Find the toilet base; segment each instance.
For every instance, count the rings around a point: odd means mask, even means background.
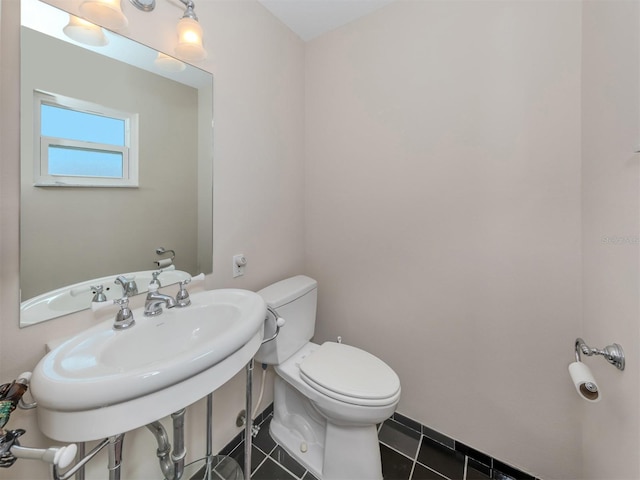
[[[382,480],[380,451],[376,425],[351,426],[337,425],[327,421],[307,398],[280,378],[276,376],[274,394],[274,414],[270,426],[271,437],[294,458],[320,480]]]

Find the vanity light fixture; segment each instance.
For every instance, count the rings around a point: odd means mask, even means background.
[[[178,43],[175,49],[176,54],[184,60],[193,61],[199,61],[205,59],[207,55],[206,51],[203,46],[203,35],[202,28],[194,11],[195,5],[192,0],[178,0],[186,6],[184,14],[177,24]],[[155,8],[155,0],[130,0],[130,3],[141,11],[150,12]]]
[[[104,33],[103,29],[97,25],[73,15],[69,15],[69,22],[63,29],[64,34],[71,39],[83,44],[93,46],[104,46],[108,44],[108,40]]]
[[[178,40],[178,44],[175,50],[177,54],[187,60],[198,61],[206,58],[206,51],[203,46],[203,39],[202,28],[194,11],[195,6],[193,0],[180,0],[187,7],[184,15],[179,21],[177,26]]]
[[[203,35],[202,28],[194,11],[195,5],[192,0],[180,0],[186,7],[185,12],[177,25],[178,42],[175,51],[178,56],[189,61],[199,61],[205,59],[207,55],[203,45]],[[121,0],[84,0],[80,5],[80,12],[89,20],[113,30],[119,30],[128,26],[128,21],[121,8]],[[130,0],[130,3],[140,10],[146,12],[154,11],[156,0]]]
[[[120,0],[86,0],[81,3],[79,8],[82,15],[92,22],[98,23],[109,29],[115,30],[119,30],[124,28],[128,25],[128,21],[121,8],[121,4]]]

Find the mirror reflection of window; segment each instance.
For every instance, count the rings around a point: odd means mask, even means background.
[[[212,74],[174,59],[155,62],[162,53],[107,30],[103,31],[109,43],[96,47],[71,40],[63,29],[69,24],[69,13],[37,0],[21,0],[21,67],[21,113],[20,118],[21,146],[20,271],[21,307],[39,295],[53,295],[57,289],[78,283],[125,273],[150,270],[155,259],[154,249],[159,245],[168,245],[180,252],[177,268],[192,275],[212,271],[212,211],[213,79]],[[39,164],[40,132],[34,117],[40,116],[40,105],[35,102],[34,91],[94,103],[92,108],[47,103],[63,108],[114,118],[121,118],[96,108],[107,107],[122,112],[132,112],[138,115],[138,143],[131,141],[130,150],[137,148],[139,177],[137,188],[104,188],[93,184],[83,187],[34,186],[35,170],[48,171]],[[67,155],[95,150],[96,144],[105,143],[110,151],[116,150],[109,140],[80,137],[92,144],[76,148],[60,148]],[[102,177],[119,176],[120,153],[116,152],[106,173],[99,172]],[[41,321],[62,315],[51,302],[48,316],[37,320]],[[69,165],[53,165],[51,173],[69,173]],[[74,176],[69,179],[95,181],[97,177]],[[21,314],[21,326],[31,325],[30,321]]]
[[[58,95],[52,95],[36,91],[34,95],[35,104],[39,110],[36,115],[34,138],[39,139],[39,145],[34,145],[35,164],[41,167],[34,170],[34,182],[36,186],[67,186],[134,187],[138,185],[137,132],[137,115],[118,111],[92,103]]]

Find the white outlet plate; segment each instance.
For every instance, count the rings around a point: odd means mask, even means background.
[[[245,256],[242,254],[238,254],[233,256],[233,271],[232,269],[233,274],[233,278],[239,277],[244,275],[247,261]]]

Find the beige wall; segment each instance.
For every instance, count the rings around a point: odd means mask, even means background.
[[[573,341],[581,326],[580,265],[580,87],[581,9],[580,2],[432,2],[396,2],[365,18],[308,43],[306,55],[306,223],[307,273],[319,280],[318,340],[335,339],[336,335],[381,357],[399,373],[403,390],[398,411],[467,444],[543,478],[580,478],[581,470],[579,402],[565,370],[573,355]]]
[[[616,341],[623,346],[627,361],[625,372],[620,372],[602,360],[590,359],[589,364],[604,393],[600,404],[582,404],[584,463],[585,479],[640,479],[640,466],[638,458],[640,388],[638,370],[640,365],[638,344],[640,311],[639,304],[640,281],[639,277],[640,191],[639,155],[633,152],[640,148],[640,3],[620,0],[615,2],[585,1],[583,15],[583,78],[582,82],[583,134],[582,150],[583,166],[583,279],[584,339],[590,344],[600,347]]]
[[[215,75],[214,100],[215,121],[214,144],[214,273],[206,278],[206,288],[231,287],[258,289],[278,279],[301,272],[303,265],[303,156],[304,44],[260,5],[247,1],[196,2],[198,15],[205,32],[209,58],[198,65]],[[91,313],[82,313],[20,330],[18,326],[18,114],[18,0],[1,0],[2,7],[0,89],[2,96],[1,114],[0,211],[0,304],[0,379],[11,379],[23,371],[32,369],[43,354],[45,341],[72,334],[93,324]],[[121,2],[129,19],[128,35],[159,50],[173,52],[175,25],[182,10],[169,2],[160,2],[154,14],[139,13],[127,2]],[[216,393],[214,401],[214,449],[219,449],[236,434],[235,417],[244,404],[244,372]],[[157,478],[160,472],[155,455],[156,446],[150,433],[140,430],[127,435],[124,478]],[[204,402],[199,402],[187,412],[189,460],[204,456]],[[34,412],[16,411],[9,426],[26,428],[28,432],[23,438],[23,445],[45,446],[51,443],[37,432]],[[1,479],[48,479],[48,469],[37,462],[19,461],[13,468],[0,470]],[[232,279],[231,260],[234,253],[245,253],[249,262],[245,277]],[[97,473],[93,467],[86,478],[106,478],[106,462],[96,460]],[[80,1],[50,1],[74,12]]]

